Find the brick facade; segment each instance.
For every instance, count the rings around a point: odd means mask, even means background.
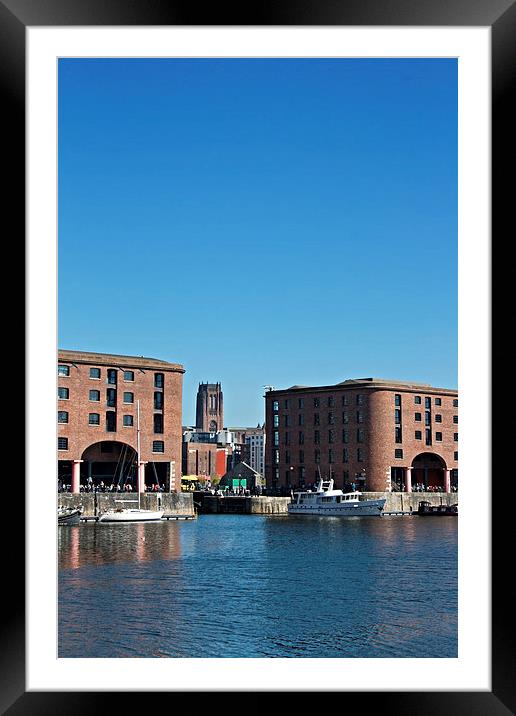
[[[333,386],[309,387],[296,386],[289,389],[266,392],[266,480],[268,488],[284,490],[314,483],[319,475],[334,478],[336,487],[345,488],[354,483],[357,488],[370,491],[383,491],[392,487],[406,488],[408,467],[412,486],[421,483],[443,487],[450,474],[456,476],[458,465],[458,400],[456,391],[424,385],[371,378],[345,381]]]
[[[140,460],[158,465],[167,464],[167,475],[175,475],[179,486],[181,464],[182,420],[182,383],[184,370],[181,365],[151,358],[60,350],[58,354],[58,461],[81,461],[85,463],[81,468],[81,484],[88,463],[117,460],[124,444],[136,451],[137,443],[137,400],[140,405]],[[111,444],[112,452],[104,452],[105,444]]]

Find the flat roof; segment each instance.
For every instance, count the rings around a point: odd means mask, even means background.
[[[370,377],[372,378],[363,378],[349,379],[332,385],[314,386],[304,386],[296,385],[283,389],[277,389],[265,392],[265,396],[291,392],[324,391],[333,391],[336,389],[353,389],[360,388],[383,389],[393,390],[398,389],[422,393],[437,392],[445,394],[456,395],[458,391],[454,389],[438,387],[425,383]]]
[[[58,359],[65,362],[89,364],[102,365],[112,365],[116,366],[120,365],[124,367],[149,368],[151,369],[158,368],[165,370],[184,373],[185,371],[182,365],[150,357],[140,356],[132,356],[117,354],[104,353],[58,349]]]

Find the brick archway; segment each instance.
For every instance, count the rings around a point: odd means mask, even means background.
[[[129,444],[119,441],[98,441],[85,448],[81,456],[80,481],[83,486],[97,486],[103,483],[108,486],[114,484],[122,487],[127,484],[131,484],[132,488],[135,489],[137,479],[136,452]]]
[[[423,485],[425,489],[428,488],[445,488],[447,466],[445,460],[439,455],[435,453],[425,452],[417,455],[413,460],[411,464],[412,470],[412,489],[419,485]]]

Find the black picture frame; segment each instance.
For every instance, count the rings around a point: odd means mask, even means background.
[[[8,181],[3,192],[4,225],[9,227],[12,247],[17,246],[24,265],[25,207],[25,29],[38,26],[168,25],[172,26],[203,25],[410,26],[465,26],[490,27],[492,35],[492,201],[493,266],[503,249],[505,236],[509,237],[514,201],[514,169],[515,165],[514,116],[509,109],[516,71],[516,2],[512,0],[449,0],[445,3],[425,0],[320,0],[309,4],[270,0],[257,6],[242,3],[230,9],[215,3],[208,8],[200,8],[197,4],[160,0],[0,0],[0,68],[5,148],[12,153]],[[377,706],[384,713],[427,715],[455,713],[491,715],[516,713],[515,683],[516,679],[515,646],[511,628],[514,590],[507,578],[512,562],[507,520],[492,513],[492,691],[444,692],[353,692],[346,695],[346,706]],[[18,517],[10,528],[9,534],[16,534],[15,549],[6,549],[4,576],[8,575],[8,609],[4,611],[1,636],[0,703],[2,713],[17,714],[103,713],[120,708],[127,697],[135,709],[150,694],[91,692],[25,692],[24,538]],[[506,282],[493,283],[492,307],[500,306]],[[497,412],[501,388],[492,380],[492,411]],[[494,436],[493,456],[506,435],[503,429]],[[17,325],[12,317],[6,316],[4,330],[10,333]],[[492,475],[503,474],[504,467],[496,471],[493,459]],[[171,706],[175,694],[165,694]]]

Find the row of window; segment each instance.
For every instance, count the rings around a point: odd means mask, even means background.
[[[106,382],[109,384],[117,384],[118,369],[107,369],[106,376]],[[164,373],[154,373],[154,387],[159,388],[164,388]],[[58,364],[58,375],[62,377],[69,377],[70,373],[70,366],[63,364]],[[91,379],[100,380],[102,376],[101,368],[89,368],[89,376]],[[127,382],[134,382],[134,371],[128,370],[123,370],[123,380]]]
[[[365,417],[363,411],[356,411],[355,416],[356,423],[363,423]],[[336,423],[336,415],[332,412],[327,413],[327,424],[332,425]],[[292,423],[290,415],[283,415],[283,423],[285,427],[290,427]],[[280,425],[280,416],[276,413],[273,417],[273,427],[278,428]],[[349,419],[350,417],[348,412],[344,411],[342,414],[342,422],[345,424],[349,423]],[[320,415],[318,412],[313,415],[314,425],[321,425]],[[303,414],[299,414],[297,424],[301,426],[305,425],[305,419]]]
[[[165,449],[164,442],[162,441],[152,441],[152,453],[164,453]],[[58,450],[69,450],[69,445],[68,438],[64,437],[58,437]]]
[[[106,430],[110,432],[116,432],[116,413],[107,411],[106,414]],[[156,414],[153,416],[154,420],[154,433],[163,433],[163,414]],[[101,417],[99,413],[88,413],[88,425],[100,425]],[[59,424],[69,424],[69,413],[66,411],[58,411],[57,418]],[[134,427],[134,415],[122,415],[122,423],[124,427]]]
[[[361,429],[357,429],[356,434],[356,442],[365,442],[365,431]],[[395,427],[395,443],[402,443],[402,431],[401,427]],[[427,446],[432,444],[432,433],[431,429],[425,429],[425,438]],[[329,443],[335,443],[337,431],[329,430],[327,434]],[[274,431],[273,436],[273,445],[276,447],[280,445],[280,435],[279,431]],[[342,430],[342,443],[348,443],[350,438],[350,430]],[[315,444],[320,444],[321,440],[321,431],[315,430],[313,440]],[[298,431],[298,444],[301,445],[305,443],[305,433],[302,431]],[[284,445],[290,445],[290,432],[284,433]],[[443,437],[442,432],[435,432],[435,440],[442,443]],[[422,431],[415,431],[415,440],[422,440]],[[454,441],[458,441],[458,433],[454,433]]]
[[[401,424],[401,409],[395,409],[394,416],[394,420],[397,425]],[[431,420],[432,416],[430,411],[425,411],[425,424],[427,425],[431,424]],[[422,413],[418,412],[414,412],[414,420],[419,423],[422,419]],[[434,421],[438,423],[442,423],[442,414],[434,414]],[[458,415],[453,415],[453,423],[458,424]]]
[[[335,407],[335,396],[329,396],[325,401],[320,398],[313,398],[313,407],[317,408],[321,406],[321,402],[326,402],[328,407]],[[291,408],[294,400],[289,398],[283,400],[283,408],[288,411]],[[355,399],[356,405],[363,405],[365,402],[365,396],[361,394],[356,394]],[[342,405],[351,405],[351,396],[347,395],[343,395],[341,399]],[[297,407],[302,410],[305,406],[305,398],[297,398]],[[273,402],[273,412],[276,413],[280,410],[280,401],[277,400]],[[401,394],[395,394],[395,406],[400,407],[402,398]],[[424,399],[425,408],[430,408],[432,403],[431,397],[426,396]],[[414,398],[414,404],[422,404],[422,396],[416,395]],[[434,398],[434,403],[437,407],[442,405],[442,398]],[[458,399],[453,399],[453,406],[458,408]]]
[[[107,407],[116,407],[117,393],[116,389],[106,389],[106,401]],[[163,409],[163,392],[154,392],[154,409],[159,410]],[[58,398],[62,400],[69,400],[70,393],[68,388],[64,387],[58,387]],[[94,402],[100,402],[101,398],[101,392],[98,390],[89,390],[89,401]],[[123,392],[123,403],[128,404],[133,404],[135,399],[133,392]]]
[[[344,447],[342,455],[342,462],[347,464],[350,460],[350,451]],[[364,462],[364,452],[362,448],[357,448],[356,455],[356,462]],[[331,449],[328,452],[328,463],[331,464],[335,463],[335,451]],[[394,454],[395,459],[403,459],[403,449],[395,449]],[[305,459],[305,455],[303,450],[300,450],[297,455],[298,459],[297,462],[304,463]],[[321,454],[320,450],[315,450],[315,463],[318,464],[321,462]],[[277,449],[274,454],[274,462],[276,465],[280,463],[280,453]],[[291,453],[286,450],[284,462],[287,464],[291,464]],[[458,451],[454,451],[454,460],[458,461]]]

